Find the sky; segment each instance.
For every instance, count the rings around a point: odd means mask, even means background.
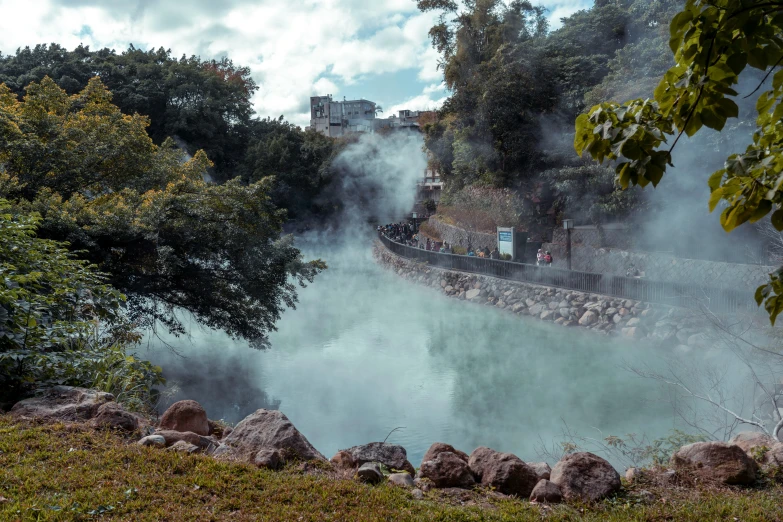
[[[256,112],[260,117],[284,115],[289,121],[302,126],[309,125],[309,96],[331,94],[337,99],[369,99],[383,107],[385,117],[401,109],[422,110],[438,108],[447,96],[437,64],[438,57],[429,40],[428,31],[437,19],[437,13],[420,13],[414,0],[286,0],[0,0],[0,53],[13,54],[17,48],[40,43],[58,43],[70,49],[82,43],[93,49],[108,47],[121,51],[131,44],[142,49],[164,47],[176,55],[199,55],[204,59],[230,57],[236,64],[250,67],[253,78],[260,87],[253,100]],[[547,7],[551,28],[558,27],[560,19],[591,5],[593,0],[539,0],[537,4]]]

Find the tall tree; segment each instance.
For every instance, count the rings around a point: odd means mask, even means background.
[[[221,179],[230,178],[243,159],[246,148],[248,128],[253,112],[251,98],[257,87],[252,79],[248,68],[234,65],[230,59],[203,60],[196,56],[176,58],[167,50],[161,48],[144,51],[131,46],[121,54],[109,49],[93,51],[82,45],[70,51],[56,44],[19,48],[14,55],[0,56],[0,83],[5,83],[17,96],[22,96],[27,85],[48,76],[68,94],[75,94],[85,88],[90,78],[98,75],[114,95],[114,103],[126,114],[138,113],[150,118],[148,131],[154,142],[159,145],[169,136],[179,136],[191,153],[203,149],[214,163],[217,176]]]
[[[280,237],[286,211],[276,209],[270,198],[271,178],[244,186],[236,179],[219,186],[203,181],[210,162],[201,150],[188,162],[169,140],[157,147],[146,133],[147,117],[124,115],[111,101],[111,94],[97,77],[91,80],[83,91],[70,96],[46,76],[40,83],[31,83],[22,102],[7,86],[0,87],[0,196],[15,201],[20,211],[36,211],[43,217],[39,231],[43,237],[69,241],[73,250],[86,252],[86,257],[110,275],[109,283],[128,295],[130,316],[143,325],[161,320],[174,331],[183,331],[175,312],[179,307],[192,313],[201,323],[247,339],[259,339],[272,329],[283,308],[296,303],[295,283],[303,285],[325,266],[319,261],[304,262],[290,237]]]

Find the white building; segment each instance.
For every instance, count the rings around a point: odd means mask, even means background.
[[[376,103],[365,99],[353,100],[334,101],[331,95],[310,97],[311,115],[310,128],[329,137],[337,137],[352,133],[371,132],[375,131],[376,111]]]
[[[315,96],[310,98],[311,118],[309,128],[330,137],[337,137],[355,133],[374,132],[384,129],[411,128],[419,128],[421,117],[427,117],[434,118],[434,111],[418,111],[402,110],[388,118],[376,118],[378,108],[376,103],[365,99],[334,101],[331,95]]]

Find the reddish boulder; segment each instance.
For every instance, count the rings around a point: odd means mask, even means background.
[[[164,413],[160,420],[159,427],[164,430],[170,430],[182,432],[191,432],[205,436],[210,435],[210,427],[206,412],[202,406],[197,402],[192,400],[183,400],[172,404]]]
[[[541,503],[558,503],[562,502],[562,494],[560,489],[557,485],[550,481],[542,478],[535,486],[530,495],[529,500]]]
[[[700,442],[684,446],[672,456],[672,466],[678,470],[691,470],[717,481],[730,485],[747,485],[755,482],[758,469],[757,463],[745,453],[740,446],[723,442],[710,441],[712,442]]]
[[[479,447],[471,453],[468,463],[471,471],[481,485],[491,487],[498,491],[507,495],[514,495],[527,499],[539,480],[535,471],[515,455],[508,453],[501,453],[486,447]]]
[[[350,470],[354,469],[358,467],[351,454],[345,450],[339,450],[330,460],[334,467],[339,470]]]
[[[621,485],[619,473],[604,459],[588,452],[581,452],[567,455],[560,460],[551,471],[551,481],[559,487],[563,496],[566,500],[577,499],[596,501],[606,497],[620,490]]]
[[[441,452],[433,459],[422,462],[419,473],[420,478],[429,480],[436,488],[447,488],[451,487],[464,488],[469,488],[475,486],[475,481],[467,462],[455,453],[447,452]]]
[[[456,449],[452,446],[444,443],[437,442],[432,444],[423,457],[422,462],[430,460],[434,460],[438,454],[445,452],[449,452],[455,454],[467,463],[470,457],[465,453],[461,451]]]

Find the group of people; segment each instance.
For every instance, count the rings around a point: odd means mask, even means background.
[[[486,246],[482,249],[474,250],[470,247],[469,247],[467,252],[467,256],[484,258],[497,259],[501,259],[500,252],[496,246],[491,252]]]
[[[398,223],[392,223],[385,225],[379,225],[376,230],[381,234],[385,235],[393,241],[413,247],[429,251],[450,254],[454,253],[452,246],[446,242],[435,241],[427,237],[421,236],[412,224],[403,222]],[[502,258],[497,245],[491,250],[487,247],[476,249],[468,245],[466,255],[470,257],[488,258],[498,260]],[[550,266],[553,261],[551,252],[539,249],[537,256],[537,266]]]
[[[385,225],[379,225],[377,229],[379,233],[382,233],[394,241],[400,243],[406,244],[410,246],[414,246],[413,243],[416,236],[416,231],[413,225],[408,223],[401,222],[399,223],[393,223]]]
[[[551,266],[553,261],[553,257],[550,251],[544,251],[543,249],[539,249],[537,253],[537,257],[536,264],[538,266]]]

